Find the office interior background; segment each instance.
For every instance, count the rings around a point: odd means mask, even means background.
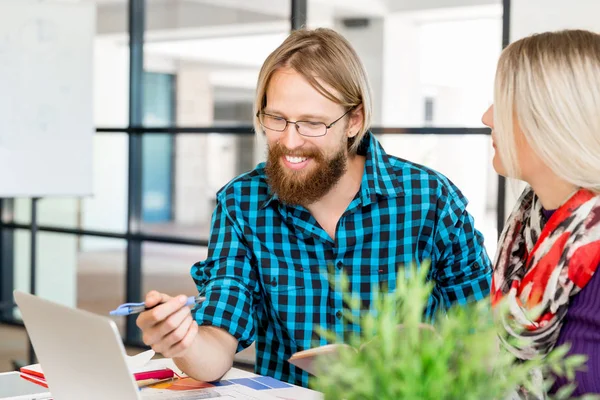
[[[11,369],[11,360],[27,359],[27,341],[18,311],[12,304],[12,289],[30,290],[30,264],[35,261],[35,292],[46,298],[104,315],[124,301],[140,301],[149,289],[172,294],[193,294],[197,291],[189,274],[191,265],[205,257],[216,192],[231,179],[265,159],[265,143],[252,129],[252,105],[259,68],[267,55],[281,43],[292,28],[333,27],[350,41],[364,62],[374,91],[374,131],[388,153],[431,167],[449,177],[470,200],[468,208],[484,237],[489,257],[495,255],[498,232],[505,217],[505,186],[492,169],[491,133],[481,124],[481,115],[492,102],[495,65],[508,36],[510,0],[80,0],[96,4],[96,28],[93,52],[93,108],[96,131],[93,140],[93,196],[80,198],[0,199],[0,371]],[[142,346],[134,318],[115,318],[127,346]],[[252,349],[239,357],[239,361],[252,363]],[[31,256],[31,239],[35,239],[35,260]]]

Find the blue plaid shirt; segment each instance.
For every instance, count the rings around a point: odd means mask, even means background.
[[[491,265],[483,245],[482,235],[473,227],[473,219],[465,209],[467,201],[456,187],[445,177],[434,171],[387,154],[373,135],[368,132],[358,151],[367,157],[360,189],[338,223],[334,241],[320,226],[306,208],[282,204],[268,186],[263,164],[235,179],[218,192],[207,259],[194,265],[191,272],[200,292],[208,299],[192,311],[198,324],[220,327],[238,339],[240,350],[256,342],[256,373],[303,386],[308,386],[308,374],[286,362],[294,353],[326,342],[315,333],[316,325],[343,336],[344,325],[341,312],[344,306],[339,285],[341,271],[350,277],[350,288],[369,306],[373,285],[386,285],[391,292],[395,289],[398,266],[428,260],[432,262],[430,277],[436,283],[426,311],[427,317],[456,303],[461,304],[482,299],[489,294]],[[331,285],[326,272],[331,265],[336,283]]]

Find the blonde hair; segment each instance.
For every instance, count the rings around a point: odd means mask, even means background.
[[[356,52],[345,38],[333,30],[325,28],[319,28],[314,30],[302,29],[292,32],[281,45],[268,56],[260,70],[254,107],[254,125],[256,133],[262,131],[256,114],[266,106],[266,93],[271,77],[278,69],[288,67],[293,69],[300,74],[321,94],[330,100],[348,109],[362,105],[363,109],[363,123],[359,132],[349,141],[350,151],[354,153],[370,126],[372,115],[372,95],[366,72]],[[322,85],[319,80],[331,87],[337,92],[337,96]]]
[[[600,192],[600,34],[581,30],[564,30],[556,32],[548,32],[527,37],[510,44],[503,52],[499,60],[496,75],[494,101],[494,122],[497,143],[503,163],[510,177],[518,177],[520,172],[513,129],[513,118],[516,118],[528,143],[545,164],[558,176],[576,186]]]

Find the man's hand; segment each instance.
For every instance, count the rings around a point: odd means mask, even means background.
[[[185,305],[188,296],[181,295],[173,298],[165,294],[160,293],[156,291],[152,291],[147,294],[145,302],[146,307],[152,307],[156,305],[153,309],[143,312],[137,318],[136,323],[143,333],[142,339],[144,343],[152,348],[155,352],[159,353],[168,358],[178,357],[182,357],[192,344],[198,332],[198,326],[191,314],[190,308]]]

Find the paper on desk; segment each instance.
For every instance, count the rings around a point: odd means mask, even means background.
[[[126,363],[130,372],[132,373],[145,372],[149,365],[150,360],[154,357],[155,353],[152,349],[133,356],[126,356]],[[44,377],[42,369],[40,363],[26,366],[22,368],[22,372],[28,373],[35,376],[42,378]],[[154,364],[151,365],[154,367]]]
[[[167,368],[173,370],[178,376],[188,376],[175,365],[172,359],[152,359],[156,353],[152,350],[149,350],[133,356],[127,356],[126,362],[131,373],[137,373],[150,371]]]
[[[143,352],[133,356],[126,356],[126,362],[128,367],[131,373],[144,372],[139,370],[144,368],[149,361],[154,357],[155,353],[152,349],[147,351]]]
[[[167,390],[161,389],[150,389],[141,391],[142,399],[157,400],[185,400],[208,399],[217,398],[220,400],[276,400],[280,399],[263,391],[259,391],[240,385],[230,385],[230,386],[180,391]]]

